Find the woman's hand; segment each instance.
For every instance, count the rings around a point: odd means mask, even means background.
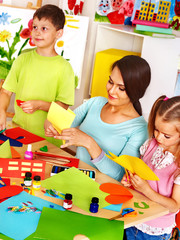
[[[72,145],[77,146],[81,146],[87,148],[88,148],[89,144],[89,141],[91,137],[85,133],[78,129],[74,128],[67,128],[69,129],[64,129],[59,136],[55,136],[54,138],[64,140],[67,142],[63,145],[61,145],[61,148],[64,148]]]
[[[53,137],[57,135],[59,135],[59,134],[54,128],[51,123],[47,120],[45,120],[44,126],[45,132],[45,136],[49,137]]]
[[[31,114],[40,109],[40,107],[41,101],[39,100],[29,100],[31,101],[26,101],[21,104],[20,106],[25,113]]]

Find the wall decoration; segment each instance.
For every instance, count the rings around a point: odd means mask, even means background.
[[[66,14],[75,15],[81,15],[82,13],[83,6],[84,4],[84,0],[60,0],[59,3],[59,7],[64,10]]]
[[[119,24],[132,25],[131,21],[131,17],[133,12],[134,4],[135,0],[97,0],[97,4],[95,16],[95,21],[111,23],[112,24]]]
[[[5,79],[11,67],[14,60],[23,50],[27,49],[34,48],[34,46],[31,40],[32,22],[32,18],[35,11],[31,9],[27,9],[15,8],[2,6],[0,9],[0,79]],[[58,39],[55,46],[55,49],[58,54],[62,56],[70,62],[73,68],[75,75],[77,88],[81,87],[80,86],[81,75],[87,34],[89,18],[87,17],[66,15],[66,20],[64,28],[64,33],[61,39]]]

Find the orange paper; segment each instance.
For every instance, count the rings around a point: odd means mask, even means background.
[[[113,204],[120,204],[125,202],[129,200],[133,197],[132,193],[130,197],[130,195],[125,196],[119,195],[108,195],[105,199],[108,203]]]

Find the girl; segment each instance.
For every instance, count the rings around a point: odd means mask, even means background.
[[[63,130],[60,135],[47,124],[45,124],[46,136],[58,135],[54,138],[61,139],[68,141],[62,147],[68,147],[71,145],[77,146],[76,157],[90,165],[98,169],[102,172],[118,180],[121,180],[124,174],[124,169],[119,165],[106,157],[104,153],[108,154],[108,150],[118,156],[123,154],[127,154],[139,157],[139,148],[148,137],[147,130],[147,124],[143,117],[139,99],[142,98],[150,82],[151,73],[149,65],[146,60],[138,56],[128,55],[117,61],[112,65],[111,74],[106,86],[108,98],[100,97],[95,97],[90,99],[75,110],[76,116],[71,128]]]
[[[138,176],[130,173],[130,183],[136,190],[142,193],[151,200],[156,202],[169,209],[170,213],[166,215],[133,227],[126,229],[126,235],[128,240],[135,239],[146,239],[150,240],[161,239],[169,239],[173,228],[175,225],[175,216],[180,207],[180,174],[179,170],[180,160],[180,96],[174,97],[169,99],[164,96],[162,96],[157,99],[152,108],[149,118],[148,128],[150,139],[146,141],[140,149],[141,156],[144,161],[154,172],[159,177],[160,181],[145,181]],[[128,186],[124,176],[121,182],[124,186]]]

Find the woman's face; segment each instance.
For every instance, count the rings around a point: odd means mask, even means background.
[[[130,103],[130,100],[126,92],[122,76],[118,68],[119,67],[115,67],[112,72],[107,83],[106,87],[108,95],[108,101],[111,105],[122,106],[120,105],[125,105]]]

